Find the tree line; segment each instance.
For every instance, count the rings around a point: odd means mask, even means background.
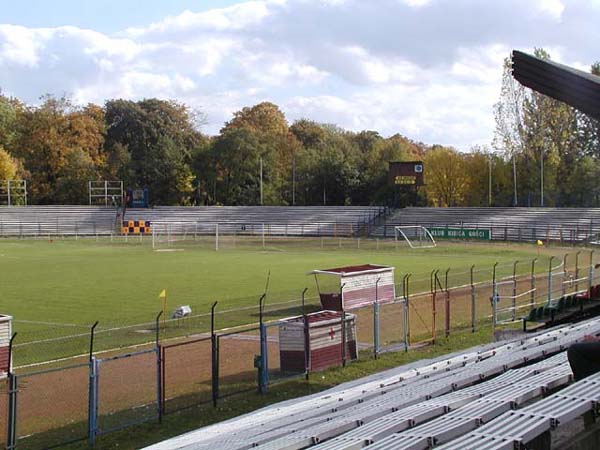
[[[499,101],[495,106],[496,131],[493,143],[462,153],[448,146],[422,144],[399,134],[385,138],[375,131],[352,132],[331,124],[324,124],[305,119],[289,123],[276,104],[265,102],[237,111],[215,137],[201,133],[202,115],[182,103],[151,98],[138,101],[111,99],[103,105],[75,105],[69,99],[46,96],[35,106],[0,94],[0,180],[27,179],[30,204],[87,204],[89,180],[121,180],[130,188],[149,188],[151,203],[165,205],[349,205],[386,204],[410,199],[387,184],[388,161],[423,160],[426,186],[419,193],[417,203],[435,206],[537,206],[542,204],[549,206],[600,206],[600,187],[597,182],[600,171],[600,123],[566,105],[526,89],[513,80],[507,58]],[[544,50],[536,50],[536,56],[550,58]],[[600,63],[591,67],[592,73],[600,74]]]

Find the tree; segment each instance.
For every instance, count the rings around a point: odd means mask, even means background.
[[[245,127],[226,129],[216,138],[212,146],[212,160],[215,176],[214,180],[215,186],[214,201],[228,205],[257,205],[260,201],[259,159],[261,152],[261,146],[256,136]]]
[[[17,123],[18,131],[12,145],[12,154],[23,161],[25,169],[30,173],[29,194],[35,203],[52,203],[61,202],[64,197],[64,188],[59,196],[57,192],[57,185],[59,178],[64,185],[67,174],[74,177],[72,181],[85,183],[82,188],[76,190],[79,194],[76,200],[72,194],[68,194],[69,202],[87,203],[87,181],[79,178],[80,174],[66,166],[81,160],[81,154],[86,154],[85,159],[89,159],[95,170],[102,168],[106,157],[103,153],[104,127],[102,109],[96,106],[76,107],[66,98],[57,98],[47,95],[40,106],[29,106],[17,111]],[[77,152],[75,156],[70,155]]]
[[[221,133],[234,129],[246,129],[256,140],[259,147],[259,158],[263,164],[263,204],[289,204],[292,200],[291,186],[292,182],[292,173],[295,155],[299,147],[294,136],[290,132],[285,116],[275,104],[268,102],[263,102],[251,107],[245,107],[241,111],[235,112],[232,120],[225,124]]]
[[[465,199],[466,191],[468,184],[468,180],[463,159],[455,150],[435,144],[431,149],[426,152],[424,158],[424,164],[426,168],[425,175],[426,191],[429,202],[435,206],[444,207],[462,205]]]
[[[190,202],[194,190],[191,166],[192,151],[206,139],[194,127],[193,116],[186,106],[177,102],[154,99],[147,99],[137,102],[122,100],[107,101],[105,114],[107,131],[105,148],[108,154],[109,172],[119,174],[129,187],[149,187],[152,202],[158,204],[185,204]]]
[[[11,157],[9,153],[0,146],[0,181],[8,180],[12,180],[16,177],[18,169],[18,165],[16,161]]]

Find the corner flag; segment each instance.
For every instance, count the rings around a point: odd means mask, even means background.
[[[537,240],[536,244],[539,246],[542,246],[543,244],[544,243],[540,240]]]
[[[159,297],[161,299],[165,299],[167,295],[166,293],[166,289],[164,289],[160,292]]]

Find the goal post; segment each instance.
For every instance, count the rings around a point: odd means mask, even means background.
[[[218,224],[197,222],[168,222],[154,221],[151,223],[152,235],[152,245],[153,249],[158,251],[172,249],[179,249],[187,247],[202,246],[214,247],[217,251],[219,248],[219,233]]]
[[[408,226],[397,226],[394,228],[395,232],[395,241],[398,242],[404,241],[412,248],[431,248],[436,247],[436,243],[432,235],[428,229],[422,226],[416,225],[410,225]]]

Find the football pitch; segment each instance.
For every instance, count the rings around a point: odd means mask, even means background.
[[[537,256],[539,271],[546,270],[549,255],[563,255],[568,249],[546,248],[541,252],[532,245],[442,243],[435,248],[419,249],[392,246],[370,247],[364,243],[359,249],[351,242],[325,247],[302,245],[233,248],[217,251],[213,249],[188,247],[171,251],[154,251],[149,243],[115,243],[91,240],[16,240],[0,242],[0,272],[2,276],[2,295],[0,301],[0,313],[12,315],[15,319],[14,330],[22,334],[20,341],[36,338],[36,330],[51,328],[58,334],[74,334],[97,321],[102,329],[152,321],[162,306],[157,294],[165,288],[167,292],[167,313],[179,305],[190,305],[194,314],[209,313],[212,302],[219,300],[219,310],[232,310],[255,305],[266,286],[269,272],[268,303],[284,302],[299,297],[302,290],[308,287],[307,296],[315,301],[316,290],[313,278],[306,275],[310,270],[365,263],[389,265],[396,267],[396,283],[400,283],[402,275],[409,272],[424,279],[432,269],[451,269],[451,273],[468,271],[470,265],[488,269],[497,261],[505,276],[512,272],[511,263],[516,260],[526,262]],[[521,264],[520,271],[529,271],[529,264]]]

